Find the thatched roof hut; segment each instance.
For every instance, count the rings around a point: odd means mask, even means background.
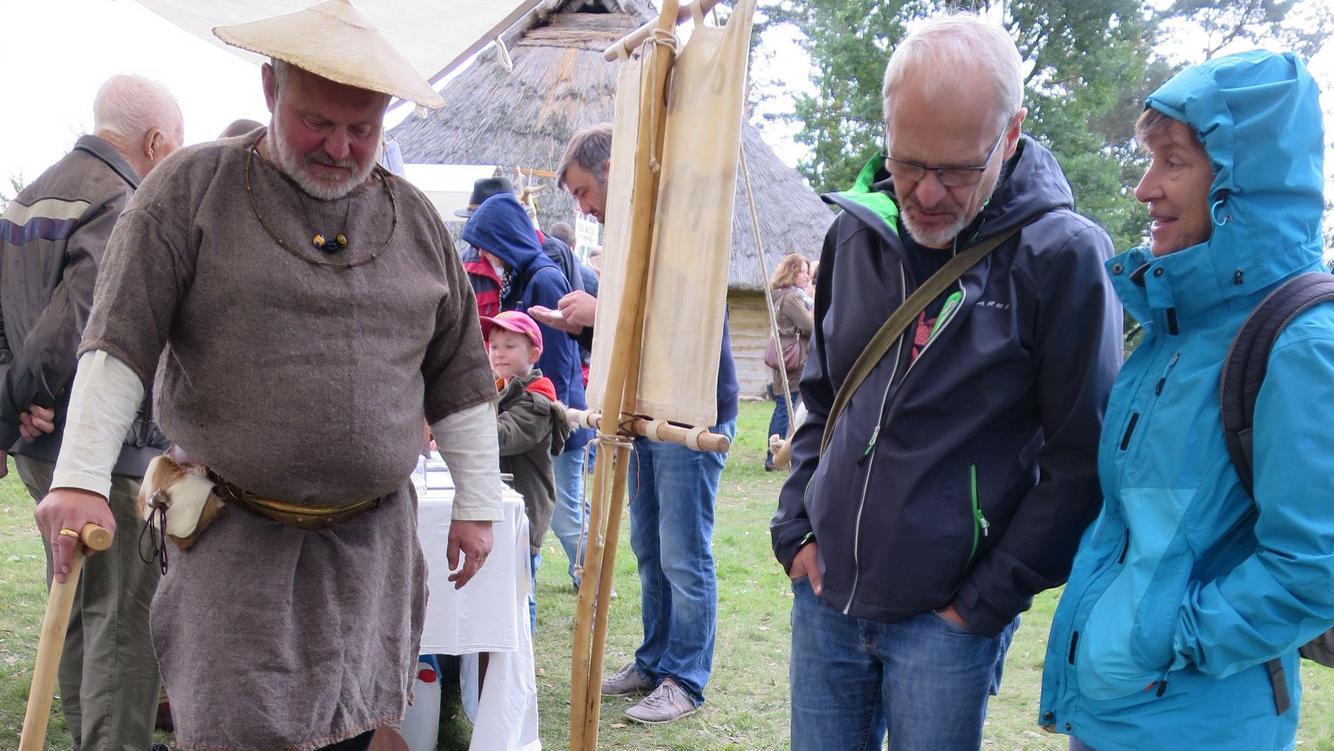
[[[612,119],[617,65],[603,60],[601,51],[658,13],[647,0],[548,0],[501,37],[513,67],[507,70],[496,47],[489,48],[443,88],[444,107],[423,117],[413,114],[391,131],[408,163],[492,165],[554,171],[569,137],[578,129]],[[744,124],[741,143],[748,160],[763,242],[770,268],[789,251],[817,258],[824,234],[833,216],[797,171],[782,162],[750,124]],[[764,369],[757,364],[764,350],[762,297],[756,294],[765,285],[744,187],[740,179],[734,211],[730,279],[734,347],[750,391],[762,388]],[[568,195],[553,188],[538,194],[539,218],[544,226],[573,219],[575,209]],[[753,323],[739,328],[739,317]],[[758,311],[738,311],[758,305]]]
[[[615,64],[602,60],[601,51],[657,13],[647,0],[565,0],[543,4],[501,38],[514,64],[512,72],[505,68],[495,47],[489,49],[442,89],[446,106],[423,117],[413,114],[391,132],[410,163],[495,165],[554,171],[569,137],[578,129],[611,119],[615,89]],[[798,172],[784,164],[762,140],[758,131],[746,123],[742,139],[756,196],[764,246],[771,264],[790,251],[815,257],[832,216]],[[763,285],[744,189],[739,187],[734,213],[730,285],[736,289],[758,291]],[[570,198],[552,188],[538,195],[540,219],[545,226],[572,219],[574,209]]]

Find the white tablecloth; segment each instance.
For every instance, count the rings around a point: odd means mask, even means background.
[[[452,510],[453,485],[444,463],[436,453],[420,463],[414,478],[419,500],[419,535],[429,568],[429,595],[420,651],[424,654],[450,654],[462,656],[461,679],[465,710],[475,725],[469,751],[539,751],[537,703],[532,645],[528,627],[527,599],[531,589],[528,525],[521,496],[506,487],[503,498],[505,521],[494,526],[494,548],[472,581],[459,591],[448,581],[447,542]],[[478,699],[477,653],[491,653],[482,693]]]

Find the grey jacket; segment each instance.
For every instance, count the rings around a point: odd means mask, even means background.
[[[139,182],[135,171],[110,143],[89,134],[78,139],[73,150],[24,189],[0,217],[0,447],[28,457],[54,462],[59,453],[71,386],[77,363],[76,351],[88,318],[98,269],[113,228]],[[141,477],[147,464],[168,443],[152,423],[149,402],[146,397],[127,436],[112,473]],[[56,408],[56,431],[31,443],[19,439],[19,414],[32,404]]]

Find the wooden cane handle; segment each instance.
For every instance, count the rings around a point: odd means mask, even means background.
[[[65,582],[52,580],[46,608],[42,623],[34,670],[19,745],[19,751],[42,751],[49,717],[60,659],[84,557],[81,547],[77,546]],[[107,530],[91,523],[82,528],[81,540],[92,549],[105,549],[109,544],[111,535]]]
[[[79,537],[84,546],[94,551],[104,551],[110,547],[112,540],[112,533],[106,529],[94,523],[89,522],[81,529]]]

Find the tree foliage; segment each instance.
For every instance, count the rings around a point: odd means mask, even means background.
[[[1301,0],[1177,0],[1158,11],[1137,0],[761,0],[762,18],[757,24],[758,33],[786,24],[796,30],[813,66],[814,93],[796,95],[791,118],[799,127],[796,137],[810,154],[798,167],[819,192],[848,187],[862,166],[883,142],[880,84],[888,54],[916,21],[945,10],[968,9],[1000,21],[1014,38],[1025,65],[1026,131],[1052,150],[1074,187],[1077,209],[1105,225],[1119,249],[1137,244],[1144,234],[1148,217],[1133,199],[1133,188],[1144,168],[1144,159],[1133,140],[1133,125],[1147,95],[1177,69],[1157,52],[1161,30],[1173,24],[1203,29],[1204,49],[1193,50],[1176,45],[1176,51],[1198,61],[1239,40],[1283,39],[1291,46],[1308,52],[1323,39],[1334,18],[1329,12],[1308,12],[1315,26],[1293,30],[1290,15]]]
[[[8,179],[10,193],[6,194],[5,190],[0,190],[0,212],[4,212],[12,201],[15,198],[21,193],[25,186],[25,181],[20,171],[17,175],[11,175]]]
[[[1232,0],[1226,3],[1215,0],[1175,0],[1157,15],[1160,20],[1166,22],[1187,20],[1205,35],[1204,58],[1211,58],[1229,46],[1243,41],[1254,45],[1273,44],[1279,48],[1292,50],[1308,60],[1329,37],[1334,19],[1334,7],[1320,3],[1301,2],[1297,0]]]

